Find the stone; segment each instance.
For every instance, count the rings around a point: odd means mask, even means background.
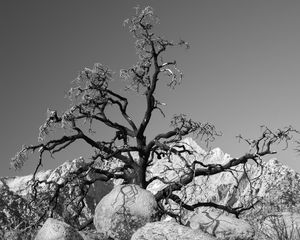
[[[169,240],[215,240],[217,239],[204,232],[200,230],[194,230],[189,227],[181,225],[180,225],[174,221],[168,221],[166,222],[158,222],[148,223],[144,226],[137,230],[132,236],[131,240],[162,240],[160,239]]]
[[[253,240],[255,232],[248,222],[244,220],[214,212],[201,212],[203,213],[198,213],[191,217],[189,221],[188,220],[188,225],[193,229],[200,229],[207,233],[211,234],[221,240]]]
[[[74,228],[67,224],[61,221],[52,218],[48,218],[42,227],[38,232],[35,238],[35,240],[84,240],[82,237]]]
[[[94,224],[95,227],[98,232],[105,235],[105,237],[110,237],[116,240],[129,240],[134,232],[136,230],[149,222],[152,222],[157,220],[158,209],[156,200],[151,192],[143,189],[136,185],[132,184],[120,185],[115,187],[110,193],[103,197],[95,209]]]

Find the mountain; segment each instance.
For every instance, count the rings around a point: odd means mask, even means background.
[[[49,182],[53,181],[59,184],[63,183],[69,176],[71,172],[75,171],[81,167],[88,165],[83,158],[78,158],[80,159],[75,159],[71,161],[67,161],[61,165],[56,168],[52,170],[41,171],[36,174],[35,178],[41,181],[45,181]],[[4,177],[0,177],[0,190],[7,189],[17,195],[22,196],[26,196],[30,193],[31,189],[30,183],[32,179],[33,175],[28,175],[26,176]],[[88,196],[93,199],[93,203],[89,203],[89,205],[96,205],[102,197],[108,193],[111,190],[112,184],[107,183],[103,182],[95,182],[90,189]],[[95,178],[98,176],[93,176],[91,177]]]
[[[88,164],[81,158],[70,161],[67,161],[53,170],[41,171],[36,174],[35,178],[40,181],[44,181],[48,184],[43,183],[38,185],[38,194],[35,201],[30,204],[33,197],[32,180],[33,175],[10,177],[0,177],[0,192],[1,196],[0,201],[0,225],[5,226],[2,230],[7,231],[10,229],[21,228],[25,228],[42,217],[44,212],[49,206],[47,203],[55,194],[56,186],[63,183],[72,177],[72,173],[82,167],[86,166]],[[82,195],[81,189],[75,186],[76,181],[68,184],[60,190],[60,197],[52,203],[56,205],[56,211],[52,213],[54,217],[62,220],[74,226],[78,227],[92,219],[95,208],[100,199],[108,193],[112,189],[113,185],[108,183],[100,182],[96,182],[92,184],[83,200],[83,209],[81,214],[77,218],[76,215],[78,212],[78,203],[81,199]],[[91,175],[91,174],[85,177],[91,180],[97,177],[97,175]],[[43,199],[47,199],[47,201],[43,201]],[[0,229],[0,235],[1,237],[1,227]]]
[[[212,176],[196,177],[193,182],[178,193],[186,203],[191,204],[199,202],[212,202],[233,207],[248,206],[257,201],[255,207],[241,216],[243,218],[257,226],[269,215],[280,212],[297,212],[300,208],[300,175],[292,169],[286,166],[276,159],[272,159],[259,165],[253,163],[249,163],[235,167],[232,171],[223,172]],[[0,207],[0,225],[10,229],[24,227],[41,217],[41,212],[49,206],[37,203],[33,206],[28,203],[32,198],[32,193],[31,183],[32,175],[27,176],[5,177],[0,177]],[[190,155],[186,154],[184,160],[176,156],[171,156],[155,160],[148,172],[148,178],[155,176],[165,177],[165,181],[175,181],[188,171],[187,163],[200,160],[204,164],[224,164],[232,159],[230,155],[217,148],[207,151],[203,149],[191,138],[187,138],[182,141],[186,148],[194,152]],[[76,204],[70,204],[70,198],[80,194],[80,189],[74,190],[74,185],[70,184],[61,192],[62,196],[57,203],[58,211],[54,212],[55,216],[78,227],[92,218],[95,208],[100,199],[112,189],[113,184],[96,181],[90,188],[84,199],[83,211],[78,219],[73,219],[77,212]],[[80,158],[65,163],[53,170],[37,172],[36,179],[47,182],[62,183],[71,176],[72,172],[88,164],[84,159]],[[54,189],[42,183],[39,187],[40,193],[37,199],[49,198]],[[156,179],[146,188],[155,194],[166,185]],[[169,204],[170,209],[177,211],[179,207],[174,204]],[[96,175],[87,175],[87,179],[96,179]],[[185,219],[191,216],[191,212],[186,212]]]
[[[256,217],[260,217],[255,212],[261,212],[264,216],[268,213],[276,211],[289,211],[292,209],[300,209],[300,174],[282,163],[276,159],[271,159],[266,162],[263,161],[258,165],[254,163],[248,163],[234,167],[231,171],[224,172],[210,176],[202,176],[196,177],[192,183],[185,187],[182,191],[177,193],[189,204],[194,204],[198,202],[212,202],[232,207],[251,206],[252,203],[258,202],[251,211]],[[176,156],[171,156],[171,161],[164,159],[157,160],[151,168],[151,177],[156,176],[164,177],[166,182],[171,182],[177,179],[190,169],[185,165],[196,160],[200,161],[204,164],[224,164],[232,159],[230,155],[223,152],[219,147],[206,152],[191,138],[186,138],[183,141],[187,148],[194,151],[193,155],[186,154],[184,160]],[[166,185],[157,179],[149,185],[148,189],[155,193],[163,188]],[[178,208],[174,204],[173,208]]]

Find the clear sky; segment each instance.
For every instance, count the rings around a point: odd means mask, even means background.
[[[113,87],[119,92],[123,87],[118,78],[119,69],[129,67],[136,62],[133,40],[127,29],[122,26],[123,21],[134,13],[133,7],[139,4],[143,7],[149,5],[153,7],[161,20],[157,31],[170,39],[178,40],[183,39],[189,42],[192,47],[188,50],[178,50],[170,52],[170,60],[177,59],[178,65],[184,72],[185,77],[181,86],[173,92],[162,85],[157,95],[161,101],[168,103],[165,109],[166,119],[158,114],[154,114],[155,120],[151,125],[148,134],[152,136],[168,129],[170,117],[176,113],[186,113],[195,120],[214,123],[224,134],[211,147],[219,147],[225,152],[237,157],[246,151],[246,146],[237,142],[236,135],[254,137],[259,135],[259,126],[265,124],[274,129],[291,125],[300,130],[299,94],[300,58],[300,1],[258,0],[245,1],[241,0],[197,0],[193,1],[171,0],[158,1],[108,0],[81,1],[77,0],[51,1],[32,0],[22,1],[9,0],[1,2],[0,13],[0,68],[1,72],[0,105],[1,112],[0,125],[0,139],[1,161],[0,176],[28,174],[32,172],[37,160],[36,156],[30,158],[22,171],[18,173],[8,170],[10,160],[23,144],[37,144],[38,129],[45,119],[47,108],[57,109],[60,113],[68,108],[69,102],[64,97],[66,91],[71,87],[70,83],[82,68],[97,62],[107,65],[116,73]],[[55,155],[55,159],[48,159],[45,168],[52,168],[63,162],[88,153],[87,146],[78,143],[68,151]],[[300,155],[291,150],[277,155],[280,161],[300,171]],[[139,117],[144,111],[145,106],[141,97],[131,97],[131,111]]]

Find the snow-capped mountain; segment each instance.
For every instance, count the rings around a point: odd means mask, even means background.
[[[211,176],[203,176],[195,177],[193,181],[180,192],[176,193],[188,204],[193,204],[199,202],[212,202],[232,207],[249,206],[256,201],[258,202],[253,209],[242,217],[250,221],[259,221],[269,213],[280,212],[288,212],[292,209],[300,209],[300,175],[292,169],[286,166],[276,159],[272,159],[259,165],[249,163],[235,167],[231,171],[227,171]],[[148,179],[154,176],[159,176],[170,182],[175,181],[188,171],[188,165],[195,161],[201,161],[204,165],[211,164],[224,164],[232,159],[230,155],[224,152],[219,148],[215,148],[209,151],[205,151],[191,138],[187,138],[181,141],[187,149],[191,150],[194,154],[184,154],[184,160],[176,156],[171,156],[164,158],[155,160],[153,165],[148,170]],[[5,177],[0,178],[0,190],[1,194],[0,205],[5,207],[0,208],[0,224],[4,225],[9,223],[15,216],[19,217],[26,216],[26,207],[28,203],[28,197],[31,192],[30,182],[32,175],[27,176]],[[79,158],[72,161],[68,161],[53,170],[42,171],[36,174],[36,178],[40,180],[51,181],[58,183],[62,183],[75,170],[88,164],[83,159]],[[93,215],[97,202],[113,188],[113,184],[109,184],[95,181],[85,198],[84,214],[83,218],[88,219]],[[72,206],[67,206],[66,202],[72,197],[72,186],[63,192],[63,200],[59,203],[61,206],[60,218],[65,219],[71,217],[65,212],[77,210]],[[165,186],[165,184],[156,179],[146,188],[155,194]],[[49,190],[45,186],[41,185],[41,194],[47,194]],[[91,178],[97,176],[88,176]]]

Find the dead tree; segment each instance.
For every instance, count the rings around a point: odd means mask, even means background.
[[[219,134],[213,124],[193,121],[183,114],[175,115],[171,122],[171,129],[165,132],[159,133],[152,139],[147,139],[145,132],[153,116],[153,111],[158,111],[163,115],[164,104],[160,102],[156,94],[157,89],[163,87],[175,88],[182,82],[183,74],[175,60],[165,60],[167,51],[175,47],[189,47],[188,43],[182,40],[177,42],[168,40],[156,34],[153,29],[158,20],[150,6],[143,9],[136,8],[136,13],[131,19],[127,19],[124,24],[128,26],[130,32],[134,38],[138,61],[134,66],[120,70],[120,78],[128,82],[127,90],[143,95],[146,105],[145,112],[139,122],[135,122],[128,111],[129,100],[109,86],[114,76],[110,69],[101,64],[96,64],[91,68],[86,68],[81,71],[73,86],[68,93],[72,106],[61,115],[56,110],[48,110],[48,116],[45,122],[40,128],[39,141],[38,145],[28,145],[23,147],[12,160],[12,165],[16,168],[21,168],[28,155],[34,152],[38,151],[38,159],[34,177],[43,163],[43,156],[47,151],[52,155],[65,149],[78,140],[86,142],[95,152],[86,166],[72,173],[64,183],[47,183],[53,185],[53,194],[49,201],[49,213],[54,211],[62,188],[69,183],[76,181],[79,193],[84,197],[90,185],[97,181],[108,181],[112,179],[122,179],[124,184],[128,183],[137,184],[144,189],[155,180],[166,181],[156,176],[152,178],[147,175],[147,171],[154,162],[174,154],[184,159],[186,154],[192,155],[193,151],[182,144],[182,139],[191,134],[195,137],[200,137],[203,141],[212,142]],[[223,206],[213,202],[201,202],[191,205],[187,204],[175,193],[192,182],[194,178],[213,175],[228,171],[236,166],[245,164],[250,161],[260,163],[262,157],[275,153],[272,149],[273,145],[282,142],[288,143],[292,138],[293,128],[289,127],[285,129],[274,132],[267,128],[264,129],[261,137],[255,140],[244,139],[251,147],[252,151],[238,158],[234,158],[224,164],[206,164],[200,160],[186,164],[187,171],[175,181],[167,183],[163,189],[157,192],[155,196],[159,203],[164,199],[169,199],[184,208],[192,211],[201,206],[208,206],[218,208],[237,215],[251,206],[233,208],[228,206]],[[109,127],[114,134],[113,139],[98,139],[95,133],[99,124]],[[58,127],[66,129],[65,134],[60,137],[50,140],[46,137]],[[122,119],[112,119],[107,113],[113,108],[118,110]],[[85,177],[90,173],[97,173],[99,177],[93,180],[89,180]],[[35,195],[41,181],[35,179]],[[79,198],[78,204],[82,203],[83,198]]]

